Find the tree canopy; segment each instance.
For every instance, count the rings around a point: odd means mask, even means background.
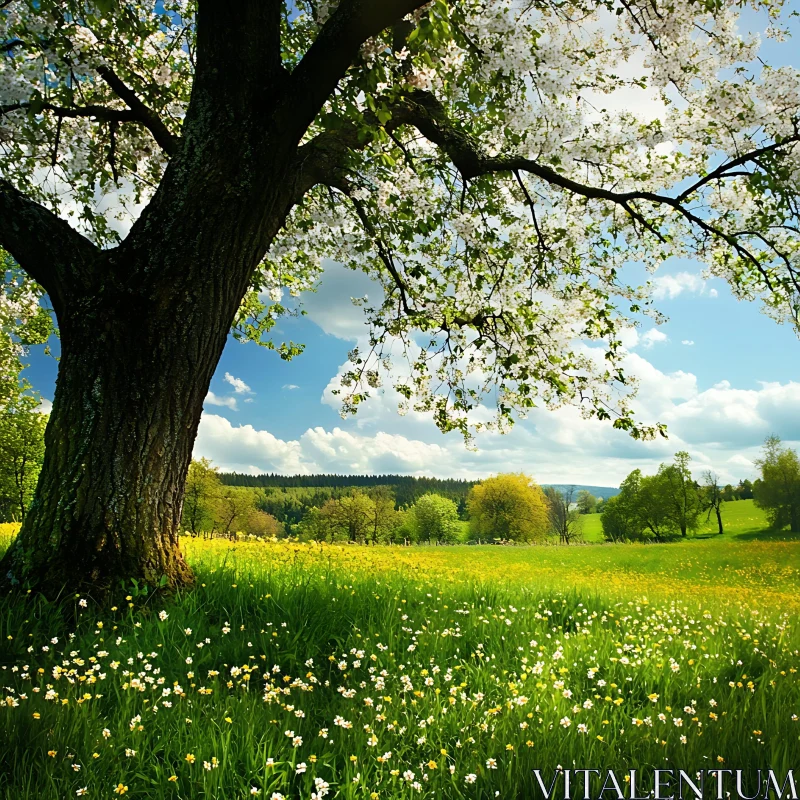
[[[772,435],[766,439],[762,457],[755,462],[761,472],[761,480],[756,482],[754,489],[754,500],[756,505],[766,510],[768,519],[772,527],[779,530],[788,525],[792,533],[800,532],[800,460],[797,451],[784,446],[779,437]]]
[[[548,532],[548,505],[541,488],[524,474],[501,474],[486,479],[474,486],[468,498],[468,507],[470,518],[470,532],[476,537],[530,542],[543,540]]]
[[[362,302],[372,331],[370,352],[354,351],[341,400],[350,412],[380,383],[389,343],[401,341],[408,364],[392,380],[408,406],[432,412],[440,428],[470,431],[468,413],[494,388],[501,423],[536,404],[572,402],[636,435],[651,435],[659,428],[633,420],[628,400],[633,385],[622,369],[621,331],[644,313],[660,318],[649,305],[647,287],[626,284],[622,267],[634,261],[654,268],[671,256],[696,257],[744,298],[762,297],[769,314],[798,323],[799,310],[797,237],[800,81],[794,68],[771,68],[759,60],[759,38],[736,27],[741,3],[673,0],[668,4],[608,0],[518,3],[505,0],[342,2],[248,0],[232,10],[210,0],[122,3],[111,0],[11,0],[0,9],[0,241],[48,291],[57,310],[71,301],[71,282],[88,289],[121,272],[158,219],[166,184],[184,179],[191,153],[201,155],[199,128],[247,109],[263,131],[262,147],[278,122],[292,142],[284,154],[293,171],[282,218],[259,233],[258,259],[233,329],[237,336],[259,340],[290,358],[299,346],[268,340],[284,289],[296,293],[315,284],[325,256],[370,273],[383,285],[383,297]],[[658,94],[664,109],[655,119],[604,109],[604,96],[635,85]],[[780,0],[752,0],[770,37],[782,38],[786,27]],[[55,259],[37,238],[68,244]],[[127,235],[127,218],[145,208]],[[68,229],[50,210],[71,221]]]

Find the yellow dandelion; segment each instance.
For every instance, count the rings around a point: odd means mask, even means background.
[[[437,766],[438,766],[436,762],[432,760],[430,760],[427,764],[428,768],[432,770],[437,768]]]

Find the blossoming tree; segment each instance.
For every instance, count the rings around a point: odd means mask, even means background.
[[[757,58],[758,38],[736,32],[741,3],[728,0],[293,0],[196,0],[2,0],[0,15],[0,244],[49,295],[61,331],[62,354],[42,476],[22,531],[0,566],[2,581],[50,590],[63,586],[106,586],[131,578],[178,587],[192,581],[177,541],[184,481],[207,388],[229,333],[263,342],[289,359],[299,348],[269,340],[284,288],[295,293],[315,283],[323,256],[369,272],[383,285],[383,297],[366,310],[373,350],[354,353],[343,387],[344,410],[351,412],[378,383],[388,346],[403,348],[411,366],[393,380],[408,407],[431,411],[440,429],[470,432],[472,410],[491,389],[501,424],[534,405],[572,402],[638,437],[658,432],[632,417],[619,333],[649,307],[647,289],[622,278],[627,263],[656,266],[668,256],[696,256],[744,297],[760,297],[774,316],[798,322],[797,188],[800,177],[800,78],[790,68],[770,69]],[[654,119],[603,110],[604,95],[633,85],[651,89],[664,106]],[[754,0],[747,13],[764,17],[767,36],[784,37],[780,0]]]

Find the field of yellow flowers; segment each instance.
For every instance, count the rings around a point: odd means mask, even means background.
[[[0,605],[0,798],[253,798],[533,798],[531,769],[551,770],[558,766],[650,770],[667,766],[685,769],[795,767],[800,739],[800,635],[796,624],[800,583],[800,543],[698,541],[660,546],[377,548],[190,540],[183,542],[198,579],[195,591],[168,602],[132,586],[113,606],[96,607],[88,597],[72,597],[57,607],[33,598]],[[0,531],[0,551],[10,542],[11,530]]]

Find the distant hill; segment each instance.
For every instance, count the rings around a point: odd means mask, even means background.
[[[575,495],[582,490],[588,490],[593,496],[606,500],[619,494],[619,488],[572,484],[544,484],[544,486],[552,486],[560,491],[564,491],[574,487]]]

